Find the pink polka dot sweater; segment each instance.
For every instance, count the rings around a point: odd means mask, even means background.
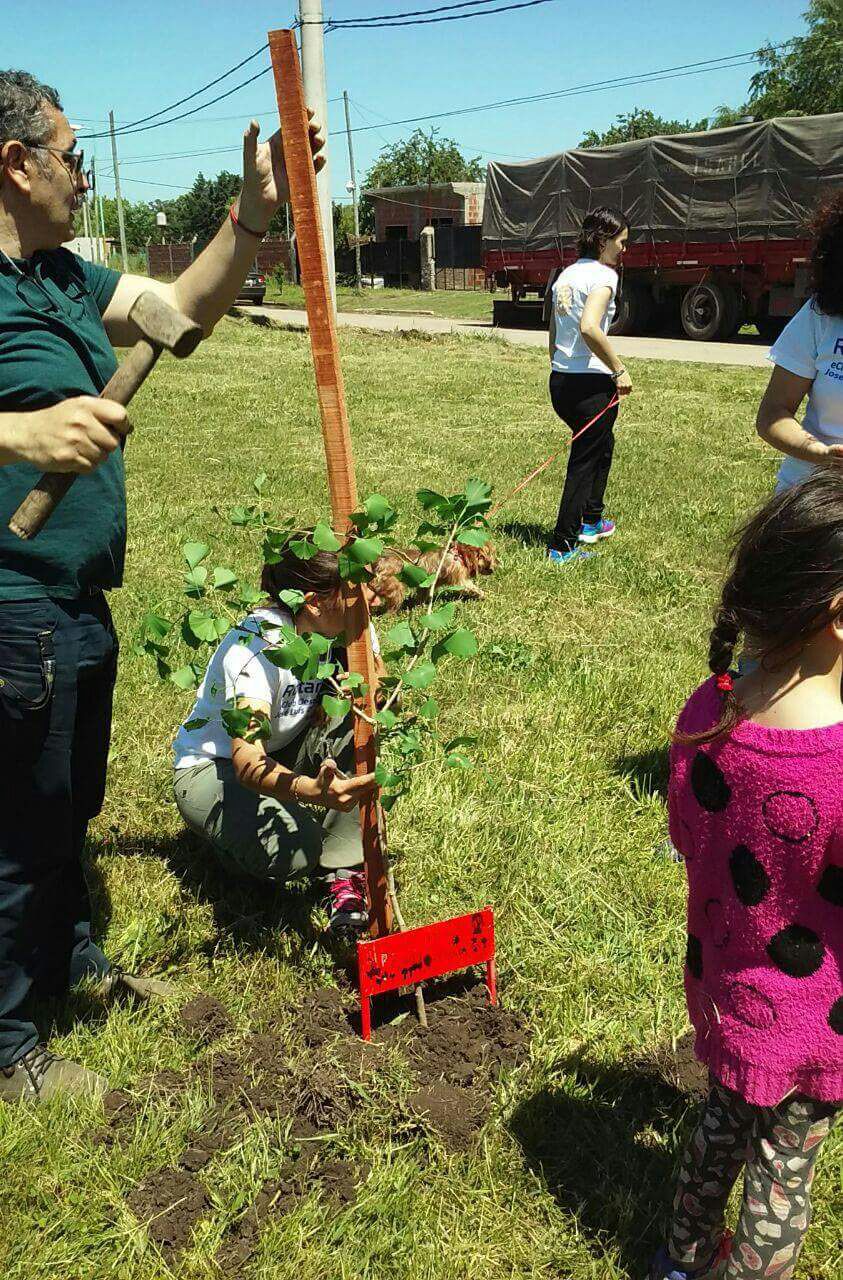
[[[843,723],[815,730],[778,730],[743,721],[731,732],[705,744],[672,747],[669,804],[671,839],[685,860],[688,880],[688,929],[685,982],[689,1011],[696,1033],[696,1053],[717,1079],[752,1104],[774,1105],[793,1090],[832,1103],[843,1099]],[[720,719],[723,701],[712,677],[692,695],[679,718],[678,729],[689,734],[706,730]]]

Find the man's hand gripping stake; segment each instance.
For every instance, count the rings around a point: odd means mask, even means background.
[[[101,393],[101,398],[114,401],[126,407],[146,379],[164,349],[181,358],[191,354],[203,337],[202,327],[171,307],[151,291],[145,291],[137,298],[129,312],[129,318],[142,335]],[[74,473],[50,473],[43,474],[9,521],[9,529],[22,539],[29,540],[37,535],[78,476]]]

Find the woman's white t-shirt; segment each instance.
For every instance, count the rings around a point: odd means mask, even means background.
[[[263,649],[279,644],[279,627],[293,625],[293,615],[279,607],[264,607],[255,610],[224,637],[210,661],[189,717],[179,729],[174,742],[175,769],[189,768],[210,758],[231,758],[231,739],[221,720],[221,712],[234,698],[268,706],[271,735],[265,744],[267,752],[273,752],[287,745],[304,731],[322,695],[324,682],[320,680],[301,681],[287,669],[277,667],[264,656]],[[206,721],[197,727],[187,728],[191,721]],[[377,639],[372,628],[373,648],[378,651]]]
[[[770,359],[776,365],[796,375],[813,381],[808,397],[802,426],[807,433],[826,444],[843,444],[843,317],[827,315],[815,309],[809,300],[790,321],[770,350]],[[816,464],[786,456],[778,472],[777,489],[782,490],[797,483],[812,473]]]
[[[554,351],[551,362],[553,371],[567,373],[583,373],[588,372],[611,373],[609,367],[593,353],[584,340],[580,331],[580,324],[587,297],[597,288],[610,288],[612,294],[600,328],[607,334],[615,314],[618,275],[612,268],[593,259],[583,257],[561,272],[553,286],[553,312],[555,320]]]

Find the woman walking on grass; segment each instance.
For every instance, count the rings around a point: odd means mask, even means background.
[[[709,664],[713,675],[691,696],[678,721],[672,752],[669,803],[671,838],[687,863],[688,921],[685,985],[698,1056],[710,1069],[710,1089],[703,1116],[684,1154],[667,1242],[651,1266],[650,1280],[749,1280],[756,1277],[790,1280],[811,1218],[811,1191],[815,1162],[843,1098],[843,474],[826,470],[775,497],[750,521],[739,540],[710,635]],[[732,1187],[743,1172],[743,1196],[737,1231],[729,1248],[723,1220]],[[729,669],[741,635],[756,665],[735,683]]]
[[[775,366],[758,412],[757,431],[764,440],[786,455],[779,470],[777,487],[781,489],[801,481],[817,467],[843,468],[843,190],[826,201],[815,214],[812,224],[814,244],[811,256],[812,296],[785,328],[769,353]],[[802,424],[794,417],[805,397],[808,403]]]
[[[285,643],[281,627],[335,639],[346,625],[337,554],[322,551],[303,562],[287,548],[278,563],[264,566],[261,586],[269,599],[225,635],[210,662],[191,713],[175,737],[175,801],[187,826],[206,841],[222,868],[234,875],[277,884],[308,875],[323,889],[330,931],[363,931],[368,923],[362,867],[363,854],[358,807],[375,792],[374,774],[354,775],[353,716],[327,720],[321,706],[323,680],[302,680],[271,662],[265,652]],[[228,735],[222,716],[226,708],[245,709],[268,721],[269,738],[253,740]],[[293,591],[304,595],[295,617],[280,600]],[[373,632],[376,670],[383,670]]]
[[[623,216],[608,208],[598,208],[584,218],[578,244],[579,259],[560,274],[553,286],[549,330],[551,367],[550,392],[553,407],[575,436],[589,423],[593,423],[571,445],[565,484],[554,532],[549,545],[548,560],[562,566],[590,554],[582,550],[581,544],[595,543],[615,533],[615,523],[603,516],[603,501],[614,449],[614,426],[619,408],[610,402],[632,391],[631,380],[607,336],[614,315],[618,281],[617,266],[623,255],[628,237],[628,225]]]

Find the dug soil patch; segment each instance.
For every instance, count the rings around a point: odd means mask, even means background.
[[[228,1012],[218,1000],[208,995],[200,994],[192,999],[179,1010],[179,1017],[186,1031],[201,1044],[207,1044],[219,1039],[232,1029],[232,1023]]]
[[[210,1206],[210,1199],[204,1186],[190,1173],[181,1169],[165,1168],[149,1176],[128,1195],[126,1204],[145,1227],[150,1237],[166,1255],[177,1253],[190,1244],[194,1227]]]
[[[366,1174],[352,1163],[342,1159],[318,1161],[318,1157],[312,1154],[300,1156],[287,1162],[276,1179],[267,1181],[245,1213],[229,1230],[216,1256],[216,1261],[225,1275],[238,1277],[257,1249],[261,1229],[294,1210],[304,1196],[317,1189],[336,1210],[345,1209],[355,1200],[360,1183]]]
[[[410,1070],[415,1083],[405,1106],[396,1101],[391,1121],[397,1132],[433,1134],[449,1151],[459,1152],[470,1146],[492,1109],[495,1082],[502,1069],[516,1065],[528,1051],[529,1033],[519,1014],[489,1005],[485,987],[476,986],[456,996],[428,1000],[428,1029],[406,1014],[410,1001],[395,1003],[396,1020],[381,1025],[372,1044],[364,1044],[355,1032],[351,1002],[338,989],[321,989],[303,999],[290,1026],[291,1040],[270,1034],[250,1035],[227,1051],[208,1049],[186,1073],[160,1072],[139,1087],[173,1105],[185,1091],[199,1083],[213,1102],[201,1125],[189,1134],[176,1166],[151,1175],[127,1196],[127,1202],[161,1250],[174,1255],[190,1243],[195,1224],[211,1207],[206,1190],[198,1175],[213,1158],[240,1142],[248,1127],[266,1120],[281,1124],[291,1151],[276,1177],[265,1183],[249,1209],[228,1229],[216,1259],[225,1274],[238,1275],[257,1247],[262,1225],[292,1211],[306,1195],[318,1190],[326,1204],[339,1211],[353,1203],[366,1171],[326,1150],[326,1140],[349,1130],[361,1088],[371,1081],[385,1046],[394,1046]],[[228,1013],[213,997],[198,996],[180,1011],[185,1029],[197,1044],[208,1044],[233,1029]],[[128,1092],[116,1091],[106,1098],[105,1140],[113,1142],[127,1135],[134,1126],[140,1104]]]
[[[707,1096],[709,1087],[708,1070],[697,1058],[694,1052],[694,1032],[689,1032],[678,1039],[660,1044],[641,1061],[642,1068],[650,1074],[657,1075],[680,1092],[694,1100],[702,1100]]]
[[[495,1081],[503,1069],[517,1065],[527,1054],[530,1034],[523,1018],[515,1012],[490,1005],[485,987],[477,985],[461,996],[430,1002],[428,1009],[429,1026],[425,1030],[412,1019],[380,1029],[378,1039],[396,1038],[419,1086],[409,1097],[410,1117],[432,1132],[447,1149],[457,1152],[468,1148],[490,1113],[493,1104]]]

